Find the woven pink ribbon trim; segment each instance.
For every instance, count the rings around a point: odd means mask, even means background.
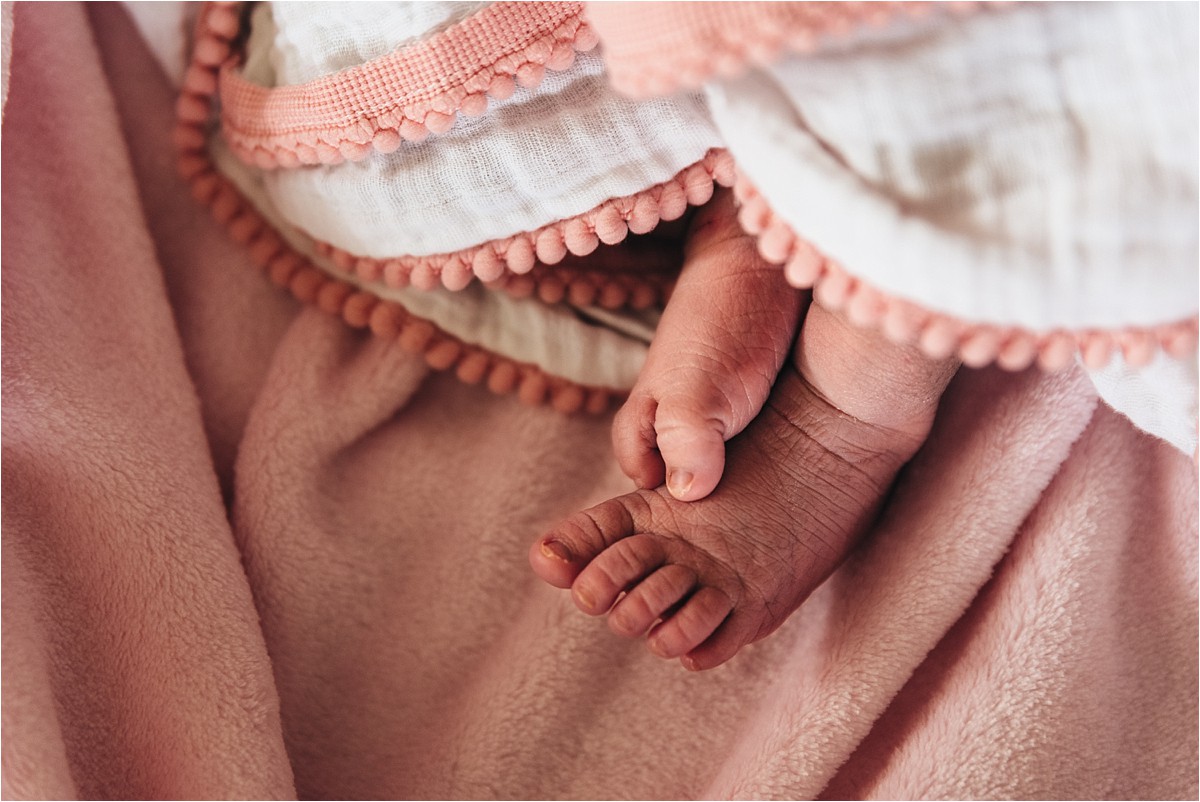
[[[883,26],[898,18],[923,15],[934,9],[960,11],[977,7],[977,3],[866,2],[588,2],[585,15],[602,40],[612,85],[619,91],[635,97],[647,97],[697,89],[713,77],[731,77],[752,66],[766,66],[787,53],[805,53],[817,50],[823,37],[844,35],[864,26]]]
[[[265,88],[248,82],[239,72],[236,55],[225,62],[219,72],[223,131],[233,150],[245,160],[266,169],[362,159],[372,147],[385,153],[396,149],[403,140],[415,140],[450,129],[459,111],[473,116],[486,112],[488,96],[504,99],[519,85],[534,86],[542,80],[546,69],[563,70],[573,63],[576,51],[590,49],[598,40],[581,18],[581,3],[499,2],[484,9],[426,40],[355,67],[299,85]]]
[[[745,176],[739,173],[733,189],[740,204],[739,219],[745,231],[758,237],[759,252],[769,263],[780,264],[789,283],[798,288],[813,288],[814,299],[827,308],[843,312],[856,325],[880,329],[893,342],[917,345],[932,358],[958,357],[967,366],[980,367],[993,363],[1006,370],[1022,370],[1034,364],[1048,371],[1064,368],[1078,356],[1090,368],[1102,368],[1119,351],[1130,367],[1144,366],[1159,350],[1177,358],[1191,353],[1196,349],[1200,322],[1197,317],[1148,327],[1120,327],[1109,329],[1031,331],[1023,328],[965,321],[942,313],[930,311],[903,299],[886,293],[861,280],[819,251],[813,244],[797,234],[776,212]]]

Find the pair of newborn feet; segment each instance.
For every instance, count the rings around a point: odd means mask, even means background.
[[[588,615],[606,615],[610,629],[622,636],[647,639],[648,649],[662,658],[678,658],[691,671],[713,668],[776,629],[844,558],[871,522],[897,473],[927,437],[941,393],[956,369],[955,363],[930,361],[918,349],[896,345],[877,333],[857,328],[816,304],[806,309],[806,296],[787,285],[779,268],[764,263],[736,221],[732,199],[722,194],[696,215],[685,246],[684,266],[637,383],[614,421],[613,439],[618,463],[639,489],[572,516],[534,543],[529,558],[535,574],[552,586],[570,588],[575,604]]]

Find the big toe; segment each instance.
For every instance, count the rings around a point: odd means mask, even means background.
[[[572,515],[535,541],[529,550],[529,562],[535,574],[550,585],[560,588],[570,588],[578,575],[594,558],[610,545],[634,532],[633,517],[621,499],[611,499],[587,510]]]
[[[706,497],[715,489],[723,473],[725,461],[725,438],[729,427],[728,414],[717,411],[707,412],[697,407],[693,399],[666,399],[659,402],[655,422],[658,448],[665,466],[667,490],[679,501],[694,501]]]
[[[660,486],[665,480],[664,466],[657,446],[654,424],[658,401],[651,396],[634,392],[617,413],[614,419],[612,434],[614,453],[623,472],[633,480],[639,488],[648,489]]]

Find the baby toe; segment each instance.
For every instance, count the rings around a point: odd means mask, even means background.
[[[707,413],[697,407],[693,399],[670,398],[659,403],[655,420],[657,445],[665,465],[667,489],[679,501],[694,501],[705,497],[711,493],[721,478],[725,462],[725,434],[727,427],[724,415]]]
[[[719,666],[735,656],[742,647],[753,640],[757,627],[752,617],[737,609],[708,638],[681,658],[682,665],[690,671],[703,671]]]
[[[658,452],[654,424],[657,401],[652,397],[634,392],[614,417],[612,436],[614,453],[623,472],[641,488],[648,489],[657,487],[663,483],[665,476],[663,461]]]
[[[583,569],[598,555],[611,545],[634,533],[634,519],[621,497],[609,500],[587,510],[574,514],[533,543],[529,552],[529,562],[535,574],[545,582],[559,588],[569,588]]]
[[[622,598],[609,613],[608,626],[614,633],[628,637],[639,637],[647,632],[653,624],[690,592],[697,582],[697,575],[690,567],[674,564],[669,564],[659,569],[639,583]]]
[[[606,549],[585,567],[571,586],[573,598],[578,608],[589,615],[602,615],[610,610],[620,594],[665,562],[665,554],[657,538],[649,535],[636,535],[617,542]]]
[[[682,656],[699,646],[718,628],[733,608],[733,602],[724,592],[712,587],[701,587],[678,611],[652,631],[648,638],[648,647],[657,656],[670,659]]]

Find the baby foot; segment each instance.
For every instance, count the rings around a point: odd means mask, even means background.
[[[869,521],[901,460],[869,442],[872,432],[832,410],[788,367],[783,370],[764,410],[743,433],[729,442],[727,477],[708,498],[688,503],[677,501],[664,489],[634,491],[573,516],[535,544],[530,557],[535,572],[551,585],[571,589],[575,604],[588,615],[608,615],[608,626],[617,634],[637,638],[649,632],[648,647],[662,658],[682,657],[684,666],[695,671],[720,665],[745,645],[770,634],[841,561]]]
[[[623,470],[642,489],[664,484],[677,499],[691,501],[707,496],[716,486],[725,468],[725,442],[740,432],[761,409],[791,345],[799,319],[802,295],[787,284],[780,270],[759,258],[754,240],[740,229],[731,198],[724,192],[698,213],[686,241],[683,269],[662,318],[639,379],[613,423],[614,451]]]
[[[793,359],[782,370],[762,412],[729,445],[725,480],[708,498],[687,503],[676,500],[665,488],[637,490],[572,516],[533,545],[529,559],[536,574],[551,585],[571,589],[575,604],[588,615],[608,615],[608,626],[619,635],[646,638],[651,651],[664,658],[681,658],[687,669],[702,670],[722,664],[744,646],[772,633],[841,562],[872,521],[898,470],[915,452],[927,434],[941,392],[955,370],[951,363],[935,363],[868,332],[854,329],[817,306],[811,307]]]

